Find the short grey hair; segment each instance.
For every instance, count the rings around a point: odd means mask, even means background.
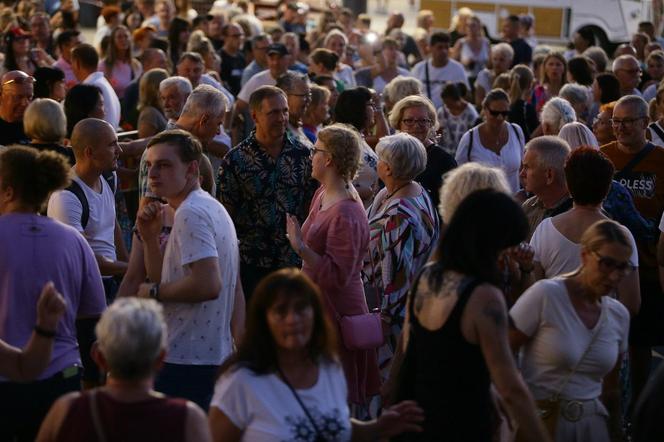
[[[496,54],[501,53],[511,60],[515,59],[514,58],[514,50],[510,44],[506,43],[502,42],[504,43],[499,43],[491,47],[491,54],[496,53]]]
[[[385,98],[389,100],[391,103],[395,103],[405,97],[412,95],[422,95],[423,85],[421,81],[415,78],[399,75],[393,79],[385,86],[384,91]]]
[[[573,105],[578,104],[584,104],[589,107],[590,102],[590,98],[589,89],[579,84],[573,83],[566,84],[560,89],[559,94],[560,97],[565,99]]]
[[[596,69],[597,73],[601,73],[606,71],[606,68],[609,62],[609,59],[606,53],[601,47],[596,46],[592,46],[583,51],[582,55],[588,58],[594,62]]]
[[[276,82],[276,87],[282,90],[288,94],[292,92],[293,90],[300,81],[308,85],[310,83],[308,75],[301,73],[293,71],[287,71],[278,78]]]
[[[560,129],[566,124],[577,120],[576,114],[572,106],[567,100],[558,97],[554,97],[547,102],[542,109],[541,116],[541,122],[546,123],[552,126],[555,133],[559,133]]]
[[[324,38],[323,45],[326,48],[329,42],[332,38],[338,37],[342,38],[345,44],[348,45],[348,38],[343,32],[338,29],[331,29]]]
[[[634,118],[649,117],[648,108],[648,104],[643,98],[636,95],[628,95],[620,98],[616,103],[614,107],[614,111],[619,106],[629,105],[633,107],[635,113]]]
[[[440,201],[438,209],[442,219],[449,222],[460,204],[468,195],[478,190],[487,189],[492,189],[511,196],[512,192],[504,171],[500,169],[487,166],[474,162],[470,162],[462,165],[445,174],[444,178],[444,182],[440,190]]]
[[[525,149],[537,153],[537,161],[539,166],[552,170],[558,179],[565,181],[564,165],[571,151],[569,144],[564,140],[557,136],[541,136],[531,140],[526,144]]]
[[[227,106],[227,100],[224,94],[212,86],[205,84],[198,86],[192,91],[184,105],[181,114],[187,114],[195,117],[199,117],[206,113],[212,115],[219,116],[226,112]]]
[[[638,66],[639,62],[637,58],[632,55],[628,54],[624,54],[614,59],[612,66],[612,70],[614,73],[618,70],[622,68],[620,67],[625,63],[630,61],[634,63]]]
[[[108,364],[110,372],[119,379],[132,380],[137,380],[145,378],[151,375],[155,363],[161,351],[166,348],[167,336],[167,329],[163,316],[163,309],[157,302],[151,299],[141,299],[133,297],[118,298],[102,315],[95,329],[99,348]]]
[[[426,149],[422,143],[415,137],[406,133],[402,132],[381,138],[376,146],[376,151],[378,158],[389,165],[395,178],[403,180],[410,180],[414,179],[425,170],[427,161]]]
[[[66,117],[63,108],[54,100],[47,98],[38,98],[29,104],[24,114],[24,118],[23,122],[25,134],[32,139],[38,140],[44,142],[52,142],[59,143],[64,139],[67,133],[66,128]]]
[[[173,76],[162,80],[159,86],[159,90],[163,91],[171,87],[176,87],[181,95],[188,96],[190,95],[193,89],[192,85],[189,79],[181,76]]]

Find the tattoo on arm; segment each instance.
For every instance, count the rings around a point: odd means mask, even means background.
[[[493,324],[497,327],[504,327],[506,323],[506,316],[505,309],[501,303],[497,299],[489,302],[483,307],[482,312],[483,315],[492,321]]]

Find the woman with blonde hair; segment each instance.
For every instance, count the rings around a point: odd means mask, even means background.
[[[292,247],[303,260],[303,272],[319,286],[323,295],[328,316],[336,322],[337,332],[341,334],[340,321],[344,316],[365,314],[369,312],[364,292],[361,276],[363,261],[368,249],[369,237],[368,219],[361,199],[352,182],[359,168],[362,141],[356,130],[341,124],[334,124],[321,130],[312,152],[312,177],[322,184],[312,199],[310,213],[301,228],[293,214],[287,217],[287,235]],[[370,398],[379,392],[380,382],[375,349],[363,350],[352,348],[352,343],[343,339],[338,348],[348,387],[348,401],[365,411]]]
[[[456,41],[466,36],[466,28],[468,20],[469,19],[474,16],[474,12],[468,7],[463,7],[458,9],[456,14],[452,17],[449,30],[450,38],[450,45],[453,46],[455,45]]]
[[[544,105],[552,98],[558,96],[560,90],[567,82],[567,62],[563,54],[556,52],[551,52],[544,58],[541,69],[542,77],[538,80],[540,81],[533,91],[533,102],[538,112],[541,112]]]
[[[67,130],[66,117],[63,108],[56,101],[46,98],[36,98],[26,109],[23,120],[25,135],[31,139],[30,146],[40,151],[53,151],[64,155],[67,159],[70,165],[74,166],[75,160],[73,152],[70,147],[65,147],[63,142],[67,135]]]
[[[138,137],[143,138],[152,136],[166,129],[167,120],[163,113],[159,93],[159,86],[162,81],[169,77],[168,73],[165,69],[155,68],[145,73],[141,78],[139,85],[139,101],[138,105],[139,115],[137,127],[138,127]]]
[[[509,71],[514,57],[514,50],[508,43],[499,43],[492,46],[490,53],[491,68],[486,67],[478,72],[476,80],[474,84],[475,94],[474,99],[477,106],[481,105],[486,95],[492,90],[494,82],[498,76]]]

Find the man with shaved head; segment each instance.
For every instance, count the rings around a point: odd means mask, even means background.
[[[4,74],[0,80],[1,85],[0,94],[0,145],[21,144],[26,144],[30,141],[24,132],[23,123],[23,116],[26,109],[33,98],[33,90],[34,78],[21,71],[11,71]]]

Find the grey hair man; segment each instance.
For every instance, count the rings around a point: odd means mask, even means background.
[[[169,123],[174,124],[179,118],[185,103],[187,99],[193,90],[191,82],[187,78],[180,76],[173,76],[162,81],[159,86],[159,93],[164,115],[169,119]]]
[[[301,74],[293,71],[289,71],[281,75],[277,80],[276,87],[284,91],[287,96],[289,114],[288,131],[305,145],[312,145],[302,130],[302,119],[311,102],[311,89],[309,79],[306,74]]]
[[[621,96],[632,95],[642,96],[641,92],[639,91],[638,86],[641,82],[642,72],[639,61],[633,55],[626,54],[617,57],[613,62],[612,69],[619,82],[620,88]]]
[[[559,96],[569,102],[573,108],[578,119],[584,121],[587,119],[589,107],[591,103],[591,99],[588,88],[579,84],[573,83],[568,83],[563,86],[559,92]]]
[[[527,143],[526,150],[521,167],[520,178],[525,190],[534,195],[523,203],[523,208],[529,221],[530,229],[529,236],[531,236],[535,229],[543,219],[565,212],[572,207],[572,201],[566,185],[564,170],[564,164],[570,153],[570,146],[563,140],[554,136],[543,136],[534,139]]]

